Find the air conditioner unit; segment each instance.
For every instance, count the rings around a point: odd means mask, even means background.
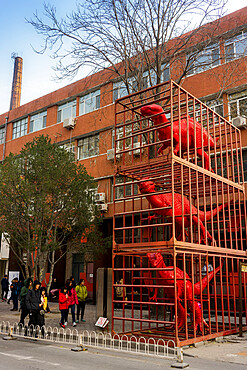
[[[110,149],[108,150],[107,151],[107,160],[114,161],[114,149]],[[116,154],[116,161],[119,161],[121,156],[120,154]]]
[[[238,128],[244,127],[245,128],[247,127],[246,122],[246,118],[241,116],[238,116],[232,119],[232,124]]]
[[[108,209],[108,205],[105,203],[99,203],[98,205],[97,203],[98,210],[103,211],[107,211]]]
[[[101,192],[103,193],[96,193],[95,197],[95,201],[97,202],[101,202],[102,203],[103,202],[104,204],[105,200],[105,193]]]
[[[136,156],[140,156],[140,142],[135,142],[137,143],[133,143],[133,148],[134,150],[129,152],[129,156],[130,154],[131,156],[133,151],[133,155]]]
[[[76,118],[69,117],[69,118],[64,119],[63,123],[63,127],[69,129],[75,128],[74,127],[76,123]]]

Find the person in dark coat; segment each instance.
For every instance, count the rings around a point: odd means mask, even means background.
[[[1,281],[2,291],[2,300],[6,300],[7,298],[9,287],[9,283],[7,274],[6,276],[5,274]]]
[[[26,296],[26,306],[29,312],[30,321],[29,322],[29,326],[33,326],[34,329],[37,325],[38,326],[42,327],[44,319],[40,313],[41,310],[43,310],[41,300],[40,282],[36,280],[35,280],[33,284],[33,289],[28,291],[27,295]]]
[[[69,280],[72,281],[72,287],[75,288],[76,287],[76,283],[74,278],[72,275]]]
[[[12,292],[13,308],[12,307],[11,311],[18,311],[18,299],[20,292],[20,284],[17,277],[12,280],[12,283],[10,287]]]
[[[32,289],[32,286],[33,282],[31,278],[29,278],[24,281],[24,285],[21,289],[20,295],[20,299],[21,315],[19,325],[22,324],[24,327],[24,321],[26,317],[29,313],[29,310],[27,309],[26,302],[26,298],[28,291]]]

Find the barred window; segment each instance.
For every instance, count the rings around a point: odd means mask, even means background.
[[[82,139],[78,140],[78,158],[79,160],[95,156],[99,155],[99,134],[97,134],[95,135],[89,136]]]
[[[13,123],[13,127],[12,138],[13,139],[23,136],[27,134],[28,119],[27,117]]]

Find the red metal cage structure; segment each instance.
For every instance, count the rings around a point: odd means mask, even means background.
[[[114,219],[113,224],[113,312],[112,327],[114,331],[128,335],[149,337],[166,340],[173,339],[180,346],[232,333],[238,332],[240,313],[243,319],[243,328],[247,329],[246,292],[246,273],[242,272],[242,291],[239,285],[240,264],[246,262],[246,206],[244,193],[241,139],[239,130],[174,82],[170,81],[120,99],[116,101],[115,124]]]

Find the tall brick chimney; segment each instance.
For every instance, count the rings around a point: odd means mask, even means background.
[[[10,106],[10,110],[14,109],[20,106],[21,91],[22,79],[22,71],[23,59],[15,54],[12,54],[12,58],[14,59],[14,71],[13,78],[11,95]]]

